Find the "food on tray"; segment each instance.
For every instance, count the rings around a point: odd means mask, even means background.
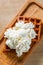
[[[5,31],[4,36],[6,38],[5,49],[6,52],[11,50],[12,49],[13,50],[14,48],[16,52],[18,57],[22,56],[24,52],[25,53],[29,51],[30,48],[31,50],[32,44],[33,44],[40,40],[40,36],[41,28],[41,20],[39,19],[34,18],[30,18],[22,16],[20,16],[16,21],[16,23],[14,23],[13,27],[10,28]],[[9,47],[6,47],[7,46]]]

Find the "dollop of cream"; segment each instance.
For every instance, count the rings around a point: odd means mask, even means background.
[[[22,53],[28,52],[28,51],[30,48],[31,43],[33,43],[30,41],[36,37],[36,32],[34,31],[34,27],[35,27],[33,23],[32,22],[26,23],[23,22],[25,21],[18,21],[13,28],[10,28],[5,31],[4,36],[6,39],[7,37],[6,44],[10,49],[15,49],[18,57],[20,57],[20,56],[24,54]]]

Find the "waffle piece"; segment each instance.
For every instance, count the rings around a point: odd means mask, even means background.
[[[41,27],[41,20],[40,19],[32,18],[21,16],[19,18],[18,16],[17,22],[20,20],[22,20],[26,23],[32,22],[35,26],[34,31],[35,29],[37,36],[36,34],[36,38],[32,39],[32,42],[35,43],[40,40]],[[5,44],[5,51],[10,51],[12,49],[9,49]],[[32,44],[31,45],[32,47]]]
[[[36,42],[40,40],[40,36],[41,30],[41,20],[39,19],[34,18],[30,18],[22,16],[21,16],[17,18],[19,19],[17,20],[22,20],[26,23],[32,22],[35,26],[34,31],[35,29],[37,36],[36,34],[36,38],[31,41],[35,41]]]

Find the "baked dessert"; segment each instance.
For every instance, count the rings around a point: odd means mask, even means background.
[[[7,30],[7,32],[5,32],[5,37],[8,38],[8,39],[5,45],[5,51],[10,51],[10,50],[13,50],[16,49],[16,53],[17,53],[17,55],[18,57],[21,56],[24,52],[27,52],[32,47],[32,43],[35,43],[40,40],[40,32],[41,32],[41,21],[39,19],[29,18],[28,17],[23,17],[23,16],[18,17],[17,22],[15,25],[12,29],[11,28]],[[12,38],[12,37],[18,37],[22,35],[22,37],[19,38],[16,40],[17,43],[15,43],[15,38]],[[13,39],[15,45],[12,45],[13,43],[12,43],[12,39]],[[23,42],[24,41],[28,42],[26,43],[26,45],[21,43],[25,43]],[[13,34],[12,34],[12,31],[13,31]],[[20,50],[20,49],[23,49],[23,50]],[[28,33],[26,31],[28,31]],[[28,38],[27,36],[29,36]],[[21,41],[21,39],[23,40]],[[10,36],[9,36],[10,33]],[[18,49],[19,49],[19,52]],[[27,35],[27,34],[29,34]],[[9,39],[11,39],[9,40]],[[19,40],[17,41],[17,40]],[[18,42],[18,41],[20,41]],[[20,42],[20,44],[19,43]],[[27,44],[29,44],[27,45]],[[21,22],[20,21],[21,21]],[[19,24],[19,25],[18,25]],[[10,30],[10,31],[9,30]],[[18,31],[19,31],[19,32]],[[31,32],[30,31],[31,31]],[[19,34],[19,35],[18,35]],[[32,37],[33,36],[33,37]],[[10,43],[10,44],[9,43]],[[22,44],[22,45],[21,44]],[[26,48],[25,48],[26,47]]]

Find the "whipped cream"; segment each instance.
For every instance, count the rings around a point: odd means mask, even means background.
[[[25,21],[21,21],[21,20],[17,22],[13,28],[10,28],[5,31],[4,36],[6,39],[7,37],[6,44],[10,49],[15,49],[18,57],[20,57],[20,56],[24,54],[22,53],[28,52],[28,51],[30,48],[31,43],[33,43],[30,41],[36,37],[36,32],[34,31],[34,27],[35,27],[33,23],[32,22],[26,23],[23,22]]]

